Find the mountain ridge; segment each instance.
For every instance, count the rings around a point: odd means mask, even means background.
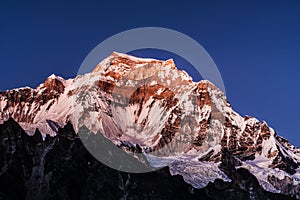
[[[232,181],[226,182],[221,179],[217,179],[201,189],[194,188],[189,184],[184,181],[182,176],[173,174],[171,175],[168,167],[163,168],[153,172],[136,174],[121,172],[106,166],[94,158],[85,148],[77,134],[74,131],[71,124],[59,129],[59,134],[53,137],[47,135],[46,139],[42,141],[41,134],[37,132],[32,136],[28,136],[18,123],[11,118],[0,126],[0,170],[0,199],[62,199],[66,200],[83,199],[123,199],[121,198],[133,199],[204,199],[295,199],[282,194],[275,194],[265,191],[258,183],[255,177],[245,169],[239,169],[235,170],[230,153],[225,151],[224,162],[222,168],[232,170],[227,172],[232,177]],[[101,135],[93,135],[94,140]]]
[[[265,190],[279,193],[283,191],[289,195],[299,197],[298,191],[285,191],[286,184],[276,184],[288,177],[295,186],[300,184],[300,150],[292,145],[286,140],[277,135],[275,131],[264,122],[259,122],[256,118],[247,116],[243,117],[234,111],[223,92],[206,80],[195,83],[186,72],[178,70],[172,60],[162,61],[151,59],[143,59],[114,52],[112,55],[100,62],[92,72],[66,80],[60,77],[53,75],[47,78],[45,82],[35,89],[25,88],[0,92],[0,115],[3,122],[11,118],[18,122],[29,135],[33,135],[38,129],[45,139],[46,135],[56,136],[59,129],[70,122],[77,133],[83,125],[94,133],[100,132],[117,146],[125,145],[127,150],[135,151],[138,145],[144,155],[150,155],[155,157],[148,158],[153,166],[163,159],[173,156],[181,159],[177,162],[172,163],[169,171],[182,175],[186,181],[198,189],[206,185],[211,181],[224,176],[218,165],[222,161],[224,149],[228,150],[241,164],[257,177],[259,182]],[[188,176],[198,177],[206,175],[197,171],[198,175],[191,170],[189,174],[183,173],[198,166],[204,168],[208,166],[204,162],[210,162],[210,168],[216,165],[216,173],[206,176],[207,181],[195,182]]]

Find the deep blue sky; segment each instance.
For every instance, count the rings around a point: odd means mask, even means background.
[[[255,2],[242,3],[238,1],[203,1],[196,3],[185,1],[181,3],[162,1],[96,1],[76,2],[70,1],[60,2],[50,1],[46,3],[42,1],[31,2],[1,1],[0,6],[0,64],[1,68],[0,79],[0,90],[4,90],[22,86],[28,86],[35,87],[53,72],[66,78],[75,76],[80,65],[85,57],[98,43],[119,32],[129,29],[146,26],[156,26],[174,29],[188,35],[198,41],[208,52],[214,60],[222,74],[226,89],[228,99],[236,110],[243,115],[248,114],[267,121],[269,125],[275,128],[279,134],[285,137],[298,146],[300,146],[300,130],[299,126],[300,100],[299,88],[300,82],[299,76],[300,72],[300,4],[297,0],[277,3],[273,1]],[[160,58],[159,53],[152,56]]]

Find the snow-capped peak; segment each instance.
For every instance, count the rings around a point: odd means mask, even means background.
[[[127,145],[131,146],[139,145],[144,153],[162,157],[180,156],[187,157],[195,162],[206,161],[217,163],[222,159],[222,151],[226,149],[246,166],[251,165],[249,169],[257,173],[266,174],[259,169],[262,169],[276,174],[274,170],[280,170],[280,172],[291,176],[296,183],[300,182],[299,177],[300,150],[278,136],[266,123],[249,116],[243,117],[234,111],[223,92],[206,79],[196,83],[186,72],[178,70],[172,59],[164,61],[147,58],[139,58],[125,54],[113,52],[110,56],[100,62],[92,72],[79,76],[74,79],[65,80],[61,77],[54,75],[49,76],[45,82],[35,89],[23,89],[0,92],[0,122],[7,120],[11,117],[18,122],[29,134],[33,134],[37,128],[43,134],[56,135],[58,128],[71,122],[77,132],[83,125],[95,133],[101,133],[117,145]],[[258,180],[268,189],[273,190],[271,186],[266,184],[267,176]],[[217,177],[223,177],[220,173]]]
[[[47,77],[50,79],[55,79],[57,77],[55,76],[57,75],[53,74]]]
[[[49,79],[54,79],[58,80],[62,82],[65,82],[65,79],[60,76],[54,75],[56,74],[51,74],[51,75],[46,78]]]
[[[125,54],[121,53],[113,52],[113,53],[97,65],[93,72],[99,72],[102,74],[114,73],[119,74],[123,74],[130,70],[139,68],[144,67],[147,65],[157,65],[163,67],[169,67],[175,70],[176,66],[172,58],[165,61],[149,58],[140,58]]]
[[[157,61],[164,62],[164,61],[156,59],[150,58],[141,58],[137,57],[127,54],[121,53],[114,51],[111,55],[111,56],[116,57],[125,58],[129,60],[131,60],[137,62],[150,62],[155,61],[155,62]]]

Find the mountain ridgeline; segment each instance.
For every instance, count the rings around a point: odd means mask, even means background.
[[[153,59],[138,58],[128,55],[115,52],[100,63],[92,72],[68,80],[52,75],[43,83],[34,89],[28,87],[0,92],[0,198],[7,199],[225,199],[300,199],[300,150],[281,137],[266,123],[249,116],[240,116],[232,107],[221,90],[208,81],[194,82],[186,72],[178,70],[173,60],[162,61]],[[94,151],[103,151],[104,147],[114,145],[121,151],[103,152],[101,159],[110,164],[112,157],[120,156],[117,165],[124,166],[133,171],[149,167],[162,167],[161,169],[147,173],[127,173],[112,169],[98,161],[85,147],[85,143],[93,144]],[[169,166],[159,165],[167,161]]]

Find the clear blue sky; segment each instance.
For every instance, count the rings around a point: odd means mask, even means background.
[[[82,61],[92,48],[105,39],[117,33],[128,29],[146,26],[156,26],[170,28],[185,33],[199,42],[209,53],[221,71],[227,92],[228,99],[236,110],[243,115],[248,114],[267,121],[269,125],[275,128],[279,134],[285,137],[294,144],[300,147],[300,130],[299,126],[300,100],[299,88],[300,84],[299,76],[300,72],[300,3],[296,1],[263,1],[243,3],[236,1],[203,1],[196,3],[185,1],[178,3],[174,1],[88,1],[84,2],[62,1],[28,1],[24,2],[10,1],[0,3],[0,64],[1,68],[0,79],[0,90],[4,90],[22,86],[28,86],[35,87],[53,72],[66,78],[75,76]],[[152,56],[160,58],[158,52]],[[182,69],[186,66],[178,66]]]

